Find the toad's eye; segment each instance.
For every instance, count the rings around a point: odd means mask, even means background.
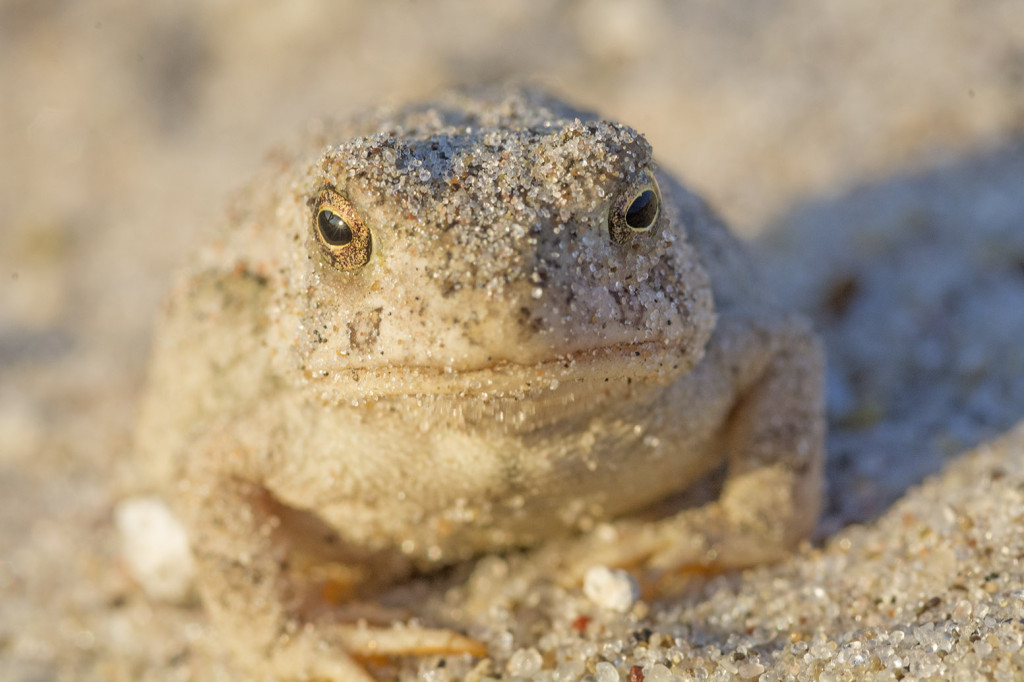
[[[340,270],[353,270],[363,266],[369,261],[372,249],[371,231],[357,214],[351,204],[342,196],[331,188],[325,188],[318,196],[314,204],[313,219],[313,230],[322,252],[334,267]]]
[[[660,214],[661,200],[660,191],[652,174],[647,170],[639,180],[627,187],[611,206],[608,222],[609,232],[613,241],[621,244],[628,243],[635,234],[648,232],[657,224]]]
[[[349,244],[353,238],[353,234],[349,225],[345,222],[344,218],[328,208],[322,208],[317,215],[317,228],[322,239],[328,246],[344,246]]]

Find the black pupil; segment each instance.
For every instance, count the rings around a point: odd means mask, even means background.
[[[353,234],[350,227],[340,215],[326,209],[319,212],[317,220],[319,232],[326,243],[333,246],[343,246],[349,244],[353,238]]]
[[[628,226],[633,229],[647,229],[651,227],[656,217],[658,209],[658,203],[655,193],[651,190],[645,190],[632,201],[625,214],[625,221]]]

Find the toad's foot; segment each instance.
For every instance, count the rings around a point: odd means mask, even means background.
[[[197,484],[190,509],[194,523],[193,545],[199,570],[198,587],[211,616],[223,631],[234,634],[227,642],[251,671],[278,680],[328,680],[332,682],[365,682],[373,679],[361,664],[396,656],[459,655],[486,656],[484,645],[452,631],[401,625],[395,620],[409,617],[403,609],[353,599],[359,588],[376,578],[389,585],[394,575],[405,575],[407,567],[374,555],[380,561],[354,560],[345,546],[311,514],[281,504],[263,485],[229,475],[203,471],[200,467],[219,463],[212,457],[198,463],[197,481],[212,480],[214,485]],[[244,462],[245,450],[233,449],[237,456],[219,460],[228,463]]]
[[[801,507],[801,496],[793,493],[803,485],[803,475],[781,467],[768,467],[747,472],[728,481],[719,501],[698,508],[686,510],[657,522],[621,521],[605,525],[556,550],[550,548],[540,549],[540,560],[566,587],[579,585],[590,566],[601,565],[633,571],[645,597],[654,597],[677,591],[690,578],[774,561],[783,558],[805,534],[807,511]]]
[[[333,624],[307,624],[296,635],[285,635],[278,642],[271,657],[271,662],[275,676],[281,679],[322,679],[340,682],[373,682],[374,678],[365,670],[362,663],[395,656],[458,655],[487,656],[487,649],[483,644],[452,631],[408,626],[372,627],[364,625]]]

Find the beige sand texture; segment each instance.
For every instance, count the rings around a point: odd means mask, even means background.
[[[131,487],[131,431],[156,307],[173,269],[187,258],[222,205],[270,147],[317,117],[422,97],[446,86],[526,78],[646,133],[662,163],[711,200],[741,234],[756,240],[782,296],[814,317],[829,352],[829,500],[816,540],[783,564],[710,579],[679,598],[615,613],[535,578],[521,557],[487,558],[456,573],[466,582],[420,582],[428,617],[456,625],[489,645],[490,660],[407,659],[377,668],[379,674],[406,680],[627,680],[634,666],[650,681],[700,679],[1021,679],[1024,667],[1024,429],[1024,311],[1024,6],[1011,0],[734,3],[590,0],[543,3],[296,2],[292,3],[6,0],[0,4],[0,381],[0,680],[237,680],[198,608],[151,602],[128,576],[113,523],[115,504]]]

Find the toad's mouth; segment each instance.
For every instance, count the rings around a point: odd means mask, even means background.
[[[351,399],[368,399],[402,396],[445,395],[487,398],[523,398],[530,394],[546,392],[596,390],[601,387],[627,384],[667,385],[690,370],[703,354],[702,349],[686,351],[686,347],[660,340],[634,343],[625,343],[579,350],[534,362],[501,360],[465,367],[393,364],[337,370],[331,378],[334,387]],[[350,387],[348,391],[341,389],[341,384]]]

